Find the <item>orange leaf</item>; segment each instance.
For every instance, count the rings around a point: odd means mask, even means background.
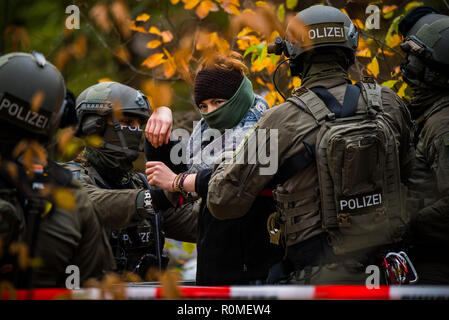
[[[142,33],[147,33],[146,29],[144,27],[140,26],[136,26],[134,21],[132,21],[130,25],[130,29],[134,31],[136,31]]]
[[[185,2],[184,8],[187,10],[193,9],[200,1],[201,0],[183,0],[184,4]]]
[[[168,30],[161,32],[161,34],[160,34],[164,43],[171,42],[173,38],[173,37],[172,33]]]
[[[143,61],[141,65],[143,65],[150,69],[155,67],[165,62],[167,60],[165,59],[164,58],[164,54],[162,53],[156,53],[148,57]]]
[[[145,13],[141,14],[136,18],[136,21],[145,22],[149,20],[150,19],[150,15],[149,15]]]
[[[122,46],[116,47],[115,54],[120,61],[126,64],[127,63],[129,63],[131,58],[130,55],[130,54],[126,47]]]
[[[96,4],[89,12],[89,17],[96,22],[97,25],[104,31],[108,32],[111,30],[112,26],[108,14],[108,9],[105,4]]]
[[[234,5],[232,4],[228,4],[224,3],[226,4],[221,4],[221,7],[229,14],[235,15],[239,15],[240,14],[240,10]]]
[[[217,11],[218,9],[217,5],[211,1],[209,0],[205,0],[200,3],[200,5],[196,8],[196,12],[197,16],[201,19],[204,19],[208,15],[210,11]]]
[[[365,49],[357,51],[356,55],[360,57],[370,58],[372,56],[371,51],[369,48],[365,48]]]
[[[149,33],[155,34],[161,36],[161,32],[157,27],[153,26],[151,26],[149,30]]]
[[[37,111],[39,110],[41,106],[45,96],[44,92],[40,91],[38,91],[32,96],[30,106],[31,110],[36,112]]]
[[[163,65],[164,69],[164,75],[166,78],[170,78],[175,74],[176,70],[176,66],[171,63],[170,61],[166,61]]]
[[[146,46],[148,48],[153,49],[158,47],[163,43],[159,40],[153,40],[149,42],[148,42]]]
[[[170,0],[173,5],[174,5],[178,4],[180,0]]]

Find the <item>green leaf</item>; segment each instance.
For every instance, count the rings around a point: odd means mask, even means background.
[[[258,45],[254,45],[250,47],[244,52],[243,58],[244,57],[245,58],[249,53],[257,51],[258,47]]]
[[[268,52],[267,51],[267,45],[266,47],[265,43],[261,53],[260,58],[260,60],[264,60],[267,56]]]
[[[409,2],[406,6],[405,9],[405,13],[406,13],[412,10],[417,7],[425,5],[424,4],[423,2],[415,1],[411,1],[413,2]]]
[[[282,4],[278,7],[277,12],[277,16],[280,21],[283,22],[285,18],[285,14],[286,12],[284,4]]]
[[[286,0],[286,6],[289,10],[293,10],[296,6],[298,4],[298,0]]]
[[[390,38],[394,33],[399,33],[398,26],[400,22],[403,17],[403,15],[399,15],[401,16],[396,17],[392,22],[388,30],[387,34],[385,38],[386,39]]]

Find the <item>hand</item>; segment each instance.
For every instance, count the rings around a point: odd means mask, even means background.
[[[147,176],[148,183],[153,186],[155,186],[167,191],[173,192],[172,186],[173,182],[177,175],[170,170],[164,163],[156,161],[150,161],[146,163],[146,168],[145,172]]]
[[[168,107],[162,106],[155,109],[152,114],[147,123],[145,131],[145,135],[148,141],[156,148],[168,143],[171,135],[173,124],[173,119],[171,110]]]

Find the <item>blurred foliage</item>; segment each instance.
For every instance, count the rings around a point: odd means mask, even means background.
[[[86,88],[98,82],[113,80],[138,88],[148,95],[153,107],[169,105],[173,111],[185,113],[194,110],[192,96],[192,84],[196,68],[200,59],[216,52],[238,51],[243,55],[251,73],[250,77],[256,92],[264,96],[271,106],[282,102],[283,98],[275,89],[272,79],[277,64],[285,58],[269,54],[266,46],[278,36],[284,37],[285,27],[298,11],[315,4],[333,5],[348,14],[360,31],[359,46],[355,65],[349,70],[352,81],[360,80],[362,75],[374,75],[378,82],[394,89],[401,98],[408,99],[410,94],[408,87],[401,79],[399,65],[404,56],[399,47],[402,39],[398,32],[398,22],[408,12],[418,5],[432,6],[445,14],[449,13],[448,1],[433,0],[417,1],[391,0],[328,0],[324,1],[304,0],[276,0],[271,2],[242,0],[98,0],[94,1],[80,0],[68,1],[38,0],[2,0],[0,4],[0,53],[35,50],[41,52],[62,72],[68,88],[78,95]],[[101,145],[101,138],[95,137],[85,141],[74,138],[71,131],[58,132],[58,149],[61,159],[69,159],[78,153],[84,145]],[[281,91],[287,96],[293,88],[301,85],[301,79],[290,77],[288,66],[283,63],[276,78]],[[80,8],[80,28],[75,30],[66,29],[66,7],[73,4]],[[370,15],[366,13],[367,5],[379,6],[380,28],[371,30],[367,24]],[[22,145],[23,151],[27,160],[45,157],[44,150],[34,145]],[[54,200],[74,206],[63,189],[57,191]],[[177,244],[179,249],[188,256],[195,253],[193,244]],[[184,254],[173,267],[181,271],[185,258]],[[168,243],[166,249],[174,251],[177,245]],[[139,169],[143,168],[143,158],[136,162]],[[39,95],[34,103],[39,105]]]

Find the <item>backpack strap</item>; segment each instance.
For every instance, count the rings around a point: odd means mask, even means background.
[[[357,84],[360,88],[363,96],[367,104],[367,112],[373,109],[378,112],[383,111],[382,104],[382,95],[381,93],[382,87],[375,82],[373,78],[366,77],[363,81],[358,82]]]
[[[312,115],[315,119],[318,125],[322,125],[326,119],[331,119],[335,118],[335,114],[331,112],[321,98],[319,98],[317,94],[310,90],[304,87],[295,90],[291,98],[286,99],[299,107],[303,110],[308,110]]]

